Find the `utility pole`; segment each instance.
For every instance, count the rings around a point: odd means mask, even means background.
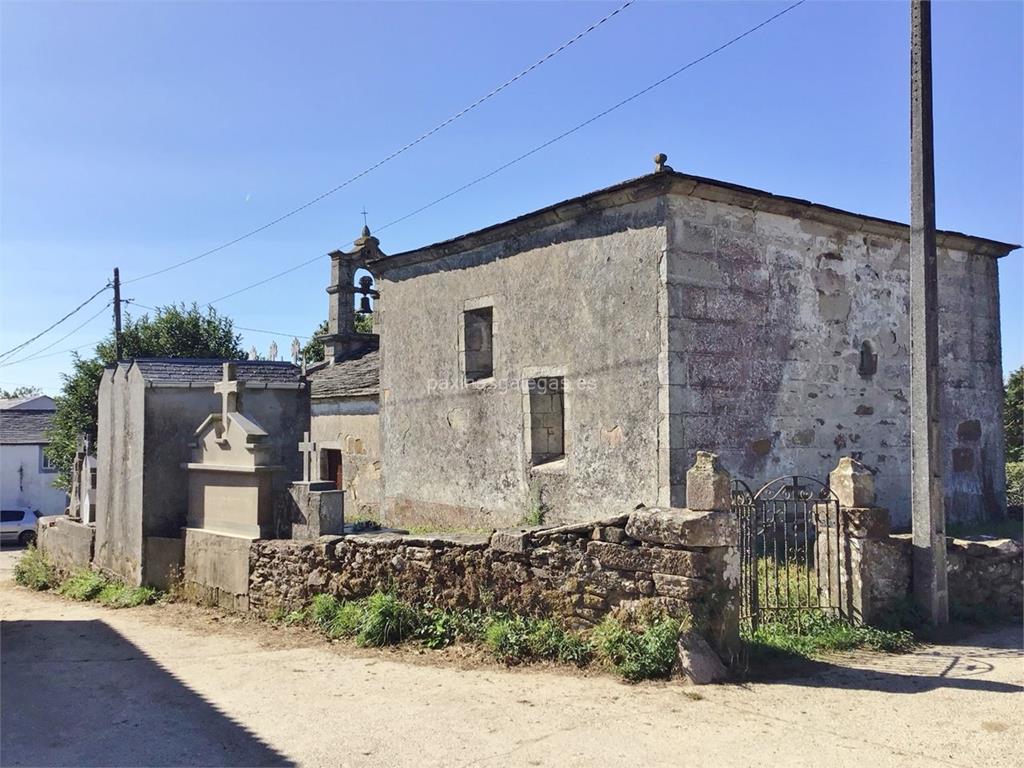
[[[113,274],[113,290],[114,294],[113,301],[115,336],[114,342],[115,346],[115,359],[119,361],[121,357],[121,306],[119,269],[115,267]]]
[[[941,456],[938,393],[938,288],[935,221],[930,0],[911,0],[911,225],[910,250],[911,419],[911,489],[914,597],[933,625],[948,623],[948,597],[944,507],[940,465]]]

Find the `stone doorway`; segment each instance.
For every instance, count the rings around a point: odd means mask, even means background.
[[[324,479],[331,482],[334,482],[337,490],[344,490],[343,475],[343,469],[342,454],[340,450],[336,449],[325,449],[325,457],[326,471]]]

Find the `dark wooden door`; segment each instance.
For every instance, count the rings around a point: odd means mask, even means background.
[[[344,489],[343,476],[342,455],[340,450],[332,449],[326,450],[327,466],[327,475],[326,479],[335,483],[338,490]]]

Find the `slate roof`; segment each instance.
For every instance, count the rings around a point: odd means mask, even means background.
[[[237,379],[255,384],[278,383],[299,383],[301,376],[301,369],[288,362],[260,361],[256,360],[234,361],[218,359],[168,358],[145,358],[133,360],[130,364],[138,368],[145,380],[153,383],[210,385],[222,379],[224,362],[235,362]]]
[[[8,445],[23,444],[48,444],[49,440],[45,436],[45,432],[50,428],[54,412],[50,410],[5,410],[0,412],[0,444]]]
[[[374,348],[356,352],[346,359],[336,362],[332,365],[328,364],[308,373],[311,383],[311,397],[315,399],[338,397],[376,396],[379,391],[379,349]]]
[[[45,395],[34,395],[18,398],[0,399],[0,410],[26,410],[51,411],[55,409],[53,399]]]

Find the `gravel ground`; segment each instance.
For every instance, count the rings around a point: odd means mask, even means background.
[[[274,627],[199,608],[174,604],[118,611],[23,590],[10,582],[10,568],[18,552],[0,552],[0,607],[2,651],[0,765],[153,766],[187,765],[422,766],[681,766],[878,766],[899,765],[1008,766],[1021,764],[1024,657],[1020,627],[999,627],[951,644],[930,646],[907,655],[852,654],[801,670],[784,681],[692,688],[666,683],[630,686],[602,673],[578,674],[556,667],[505,670],[470,651],[367,650],[330,642],[302,629]]]

